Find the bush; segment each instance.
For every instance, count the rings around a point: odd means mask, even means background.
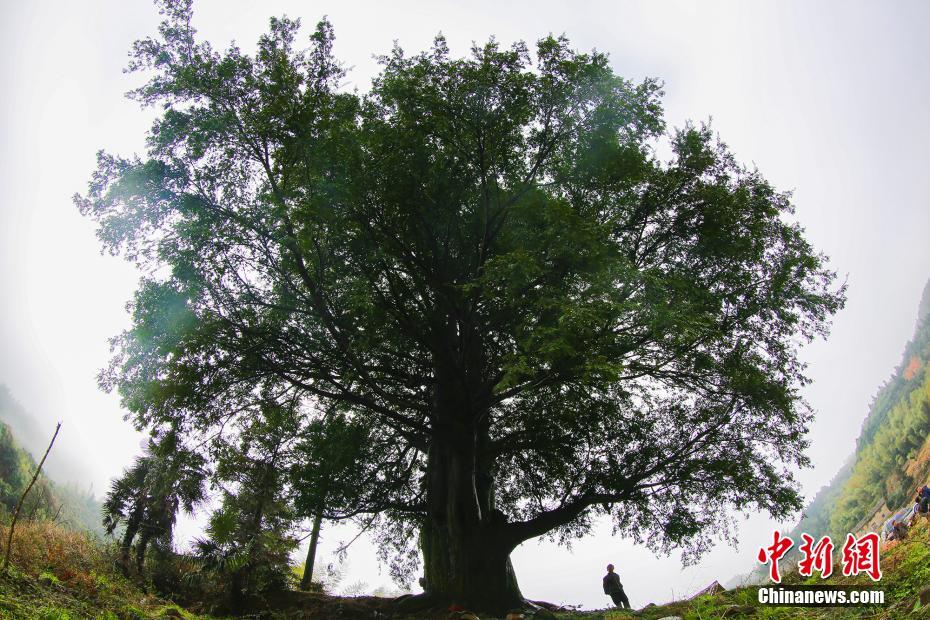
[[[109,570],[113,564],[105,558],[98,542],[85,533],[73,531],[62,526],[48,521],[21,521],[17,523],[14,535],[11,562],[27,573],[36,574],[46,572],[67,583],[80,574],[90,574],[95,571]],[[0,524],[0,536],[5,543],[8,533],[8,526]]]
[[[0,581],[0,618],[19,618],[69,620],[96,618],[107,620],[159,618],[166,602],[144,592],[118,570],[115,553],[94,536],[52,522],[22,521],[16,527],[9,574]],[[0,525],[0,536],[5,543],[8,528]]]

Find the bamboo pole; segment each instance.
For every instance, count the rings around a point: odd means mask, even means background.
[[[39,463],[33,476],[29,484],[22,494],[15,508],[9,529],[6,550],[2,567],[0,573],[4,574],[7,572],[12,546],[14,530],[21,508],[27,495],[35,483],[40,473],[46,459],[58,435],[62,422],[58,422],[54,433],[48,447]]]

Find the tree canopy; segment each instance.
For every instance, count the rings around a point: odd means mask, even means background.
[[[159,110],[142,159],[101,153],[87,195],[74,198],[82,213],[96,219],[104,247],[137,263],[145,274],[132,304],[132,327],[114,340],[114,362],[100,376],[104,388],[116,388],[139,428],[169,427],[190,438],[220,433],[268,402],[298,402],[294,434],[349,432],[357,467],[334,467],[326,511],[330,519],[376,514],[403,558],[397,574],[411,576],[414,548],[422,554],[427,595],[502,608],[520,597],[508,556],[514,547],[535,535],[581,536],[597,515],[609,515],[621,534],[665,550],[675,546],[697,553],[708,546],[702,533],[720,533],[729,510],[760,509],[780,518],[801,506],[790,470],[806,463],[804,434],[811,415],[798,393],[805,380],[798,344],[826,332],[829,317],[843,304],[843,288],[791,218],[791,198],[739,163],[708,127],[689,124],[667,135],[656,80],[632,83],[615,75],[605,54],[576,52],[564,36],[504,47],[493,40],[457,58],[440,36],[428,51],[410,56],[397,47],[381,58],[381,71],[363,95],[343,89],[344,70],[333,54],[333,27],[324,19],[302,47],[297,20],[272,19],[253,56],[233,45],[221,53],[195,37],[189,1],[168,0],[158,36],[134,44],[131,67],[149,78],[131,96]],[[339,444],[320,436],[303,444],[308,463]],[[670,146],[671,160],[658,156],[662,144]]]

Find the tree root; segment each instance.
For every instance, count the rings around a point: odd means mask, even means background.
[[[556,620],[556,617],[553,612],[554,610],[561,609],[559,606],[549,603],[541,601],[532,601],[524,598],[523,605],[524,609],[521,611],[531,613],[533,620]]]
[[[448,606],[448,601],[423,593],[418,594],[408,594],[397,597],[393,601],[393,605],[396,611],[404,613],[417,613],[441,608],[444,612]],[[542,601],[534,601],[524,598],[519,604],[512,607],[507,613],[521,614],[534,620],[557,620],[553,612],[562,610],[569,611],[557,605]],[[478,612],[483,612],[492,610],[472,610]],[[498,614],[502,610],[494,610]]]
[[[425,593],[419,594],[408,594],[400,596],[393,600],[393,604],[398,611],[406,613],[415,613],[427,610],[435,606],[441,602],[435,598]]]

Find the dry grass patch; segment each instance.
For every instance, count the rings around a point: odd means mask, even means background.
[[[59,580],[69,582],[79,575],[112,570],[112,564],[105,559],[100,547],[100,543],[84,533],[74,531],[60,525],[47,521],[33,522],[19,522],[14,533],[11,562],[25,572],[35,575],[45,572],[51,573]],[[6,541],[8,526],[0,526],[0,537]]]

